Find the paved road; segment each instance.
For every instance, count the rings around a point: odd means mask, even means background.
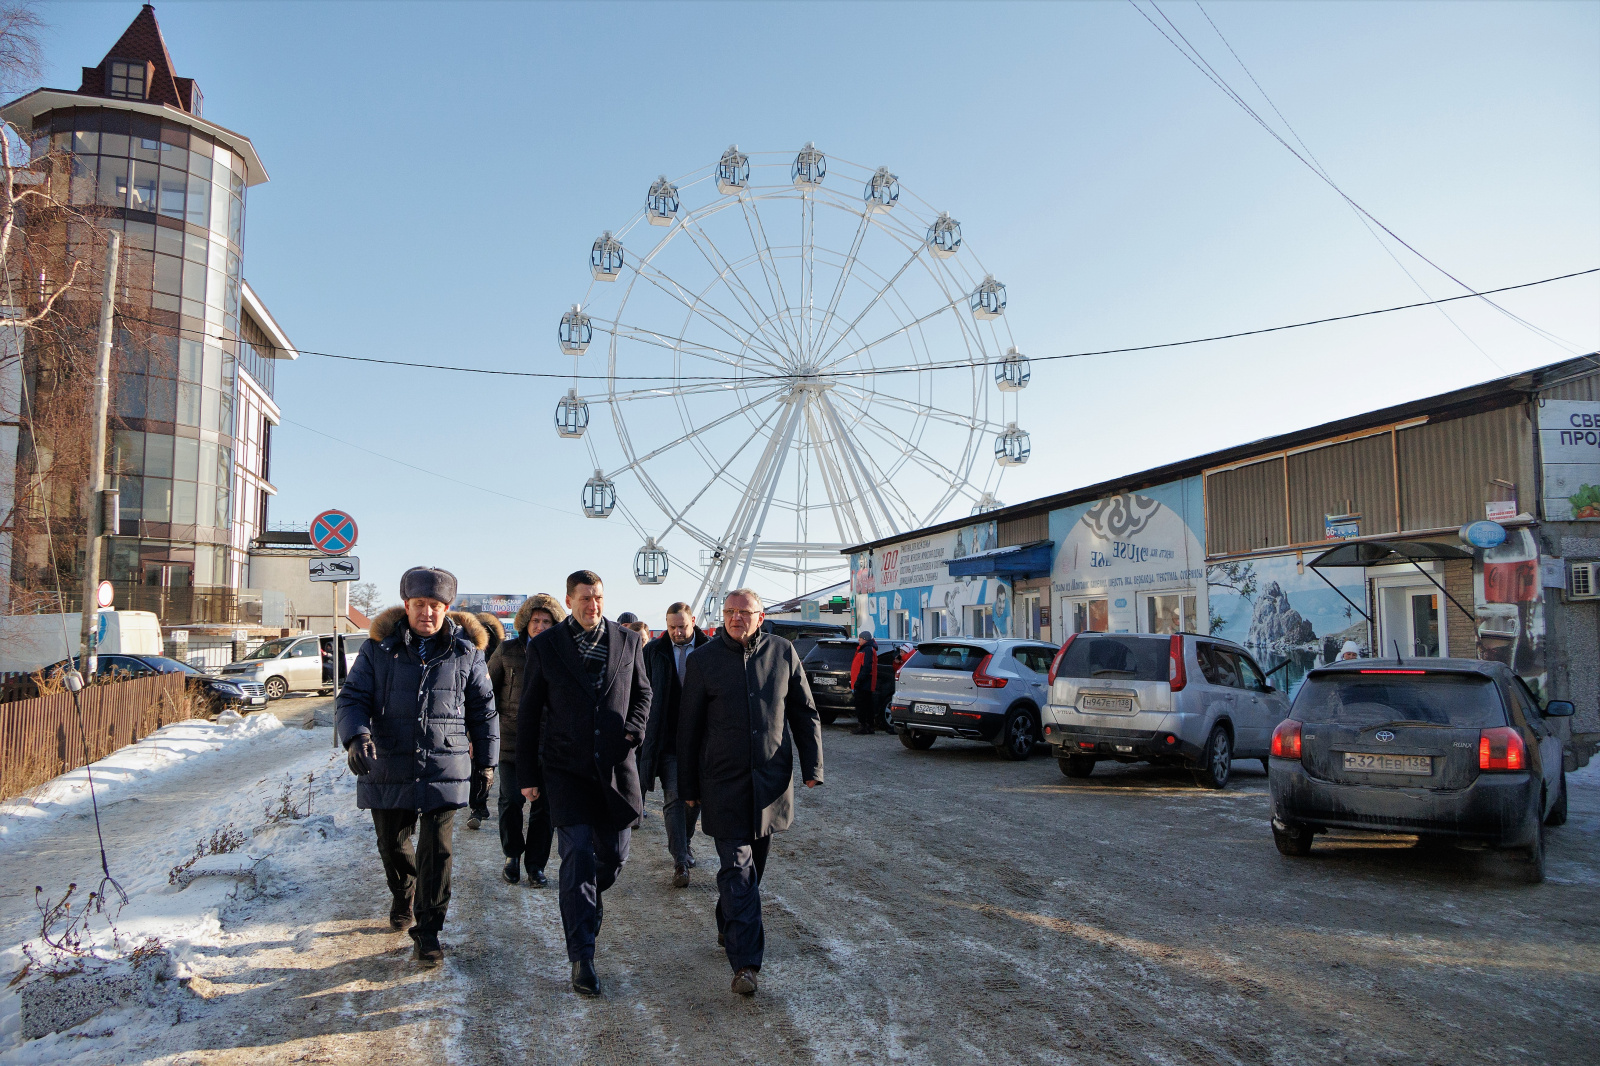
[[[589,1002],[568,992],[555,892],[503,884],[494,827],[456,833],[456,889],[441,970],[417,973],[405,937],[385,931],[382,879],[359,818],[330,849],[325,883],[300,885],[293,897],[242,910],[219,950],[192,959],[214,998],[135,1061],[406,1063],[992,1062],[1469,1063],[1588,1061],[1600,1006],[1600,788],[1574,790],[1570,825],[1550,832],[1549,884],[1523,887],[1493,855],[1423,852],[1404,840],[1321,839],[1309,860],[1280,858],[1266,829],[1265,775],[1246,769],[1224,793],[1198,790],[1186,776],[1142,767],[1104,768],[1088,781],[1066,781],[1047,757],[1007,764],[983,747],[946,742],[914,754],[889,737],[860,738],[826,730],[827,785],[800,797],[797,827],[776,841],[765,888],[769,951],[758,997],[734,997],[713,926],[714,872],[703,865],[689,890],[673,890],[658,814],[635,833],[633,857],[609,898],[597,963],[607,995]]]

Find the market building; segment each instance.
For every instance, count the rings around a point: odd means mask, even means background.
[[[1244,445],[849,549],[856,622],[885,638],[1010,635],[1054,640],[1079,631],[1198,632],[1224,636],[1248,646],[1293,689],[1308,670],[1334,657],[1347,640],[1369,655],[1477,657],[1505,661],[1540,694],[1577,703],[1580,730],[1600,730],[1600,357],[1589,356]]]
[[[96,67],[85,67],[77,90],[41,88],[0,108],[0,114],[28,136],[32,158],[61,209],[32,229],[40,296],[58,284],[73,258],[98,268],[109,230],[122,234],[107,457],[108,480],[120,495],[120,521],[105,539],[101,573],[114,584],[116,607],[157,611],[165,625],[260,623],[260,596],[242,595],[250,586],[249,553],[253,539],[267,526],[273,428],[282,418],[273,397],[277,363],[296,357],[295,348],[243,274],[247,193],[269,178],[249,138],[203,118],[203,97],[194,80],[178,76],[151,7],[146,5]],[[82,572],[84,521],[72,512],[75,487],[46,486],[17,505],[5,565],[13,590],[60,585],[76,595],[71,571]],[[49,456],[23,433],[0,458],[23,485]],[[80,284],[57,304],[65,316],[87,320],[100,304],[99,284]],[[30,390],[43,404],[58,373],[26,352]],[[80,328],[77,346],[62,357],[81,360],[90,340]],[[54,523],[24,527],[27,519],[54,507]]]

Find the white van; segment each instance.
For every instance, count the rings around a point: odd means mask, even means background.
[[[0,616],[0,673],[31,672],[76,656],[81,652],[81,614],[64,614]],[[97,653],[112,653],[162,655],[163,647],[159,620],[153,612],[104,609],[97,612]]]

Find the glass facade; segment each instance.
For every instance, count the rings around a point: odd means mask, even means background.
[[[239,359],[256,356],[241,352],[240,320],[242,248],[247,171],[245,161],[210,136],[186,125],[103,106],[52,111],[36,120],[33,145],[71,152],[70,201],[96,215],[97,226],[123,231],[108,466],[121,495],[121,527],[110,543],[104,572],[112,582],[167,588],[237,584],[241,562],[231,544]],[[87,259],[91,246],[88,224],[72,223],[66,233],[72,254]]]

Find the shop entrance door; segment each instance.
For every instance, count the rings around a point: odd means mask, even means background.
[[[1441,606],[1443,598],[1435,587],[1428,585],[1399,585],[1379,588],[1381,644],[1373,653],[1380,658],[1396,654],[1406,657],[1441,657],[1450,655]]]

